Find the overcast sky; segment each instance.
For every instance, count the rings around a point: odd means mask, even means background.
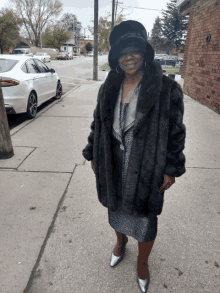
[[[125,15],[125,20],[135,20],[141,22],[145,27],[147,31],[151,36],[151,31],[153,27],[156,17],[163,17],[161,10],[167,9],[167,3],[170,3],[170,1],[162,0],[156,0],[152,1],[146,0],[119,0],[118,2],[124,4],[119,4],[118,10],[116,11],[120,12],[122,8],[126,8],[123,12]],[[72,13],[76,15],[78,19],[82,24],[83,29],[80,33],[84,33],[84,27],[85,29],[86,38],[89,34],[90,38],[92,36],[87,28],[88,24],[93,26],[93,22],[89,22],[94,18],[94,0],[60,0],[64,3],[63,10],[61,14],[68,13]],[[99,0],[99,16],[105,16],[112,12],[112,0]],[[7,6],[8,0],[0,0],[0,8],[6,6]],[[134,7],[147,8],[151,10],[144,9],[132,8],[128,8],[129,6]]]

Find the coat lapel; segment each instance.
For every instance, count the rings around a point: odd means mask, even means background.
[[[142,124],[148,116],[149,112],[152,108],[158,99],[161,91],[162,85],[162,70],[161,65],[156,61],[152,61],[145,70],[142,78],[140,90],[138,98],[136,104],[136,115],[134,123],[134,134],[139,130]],[[109,73],[104,85],[102,97],[100,99],[100,109],[101,119],[110,134],[112,133],[113,124],[114,120],[114,114],[116,105],[118,101],[118,95],[123,81],[125,76],[124,73],[120,74],[115,73],[111,70]],[[120,99],[119,102],[120,105]]]

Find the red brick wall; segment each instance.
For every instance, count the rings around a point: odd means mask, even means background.
[[[207,106],[220,114],[220,1],[212,0],[200,0],[191,7],[187,37],[184,58],[184,64],[182,74],[183,79],[184,77],[184,83],[183,92],[192,98]],[[206,37],[211,34],[211,40],[207,43]]]

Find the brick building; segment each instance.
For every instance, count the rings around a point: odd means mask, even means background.
[[[181,77],[183,82],[183,92],[187,95],[212,109],[218,113],[220,113],[220,59],[219,61],[220,53],[220,1],[212,0],[177,0],[177,7],[181,15],[189,15],[189,23],[184,58],[184,63]]]

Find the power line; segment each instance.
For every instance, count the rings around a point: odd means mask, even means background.
[[[156,9],[152,9],[141,7],[133,7],[129,6],[127,7],[123,7],[126,8],[135,8],[140,9],[151,10],[160,11],[164,11],[162,10]],[[123,2],[119,2],[116,4],[125,4]]]
[[[152,9],[140,7],[133,7],[129,6],[127,7],[123,7],[126,8],[135,8],[139,9],[152,10],[158,11],[162,11],[164,10]]]

